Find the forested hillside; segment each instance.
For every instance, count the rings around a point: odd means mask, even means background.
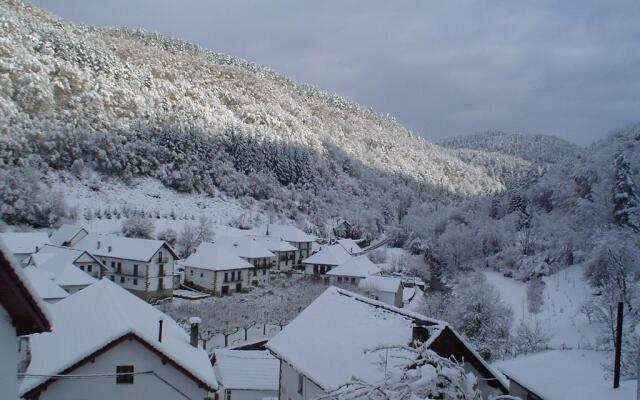
[[[272,203],[269,208],[290,218],[300,218],[313,226],[332,216],[346,217],[369,227],[400,220],[408,198],[427,200],[447,194],[465,196],[491,193],[505,189],[501,179],[486,169],[467,163],[450,152],[415,136],[392,119],[311,87],[302,86],[265,68],[230,56],[207,51],[185,42],[141,31],[73,26],[21,1],[0,1],[0,119],[8,122],[1,125],[0,159],[8,167],[35,166],[37,173],[71,169],[80,179],[88,169],[127,181],[137,176],[152,176],[177,191],[215,193],[216,189],[232,197],[246,196]],[[37,221],[20,218],[16,222],[33,223]]]

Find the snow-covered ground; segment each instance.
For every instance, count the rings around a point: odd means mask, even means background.
[[[575,265],[564,270],[543,278],[545,283],[544,296],[544,304],[539,314],[533,314],[528,311],[526,290],[527,292],[527,284],[503,276],[499,273],[491,271],[484,271],[485,275],[501,294],[503,300],[514,309],[514,330],[520,320],[534,323],[538,321],[541,327],[552,336],[550,344],[554,348],[590,348],[602,332],[603,325],[594,321],[590,324],[586,316],[579,311],[582,302],[591,297],[591,289],[583,277],[583,266]]]
[[[136,179],[133,184],[127,185],[119,181],[101,180],[97,183],[98,175],[82,181],[67,175],[54,178],[52,183],[53,189],[63,193],[69,206],[78,208],[79,222],[92,232],[101,233],[120,233],[122,224],[126,218],[112,213],[111,219],[103,215],[105,210],[121,210],[125,208],[144,211],[146,214],[159,215],[161,218],[152,218],[157,233],[170,227],[179,232],[185,224],[196,224],[202,215],[210,220],[216,235],[242,235],[241,231],[227,225],[231,220],[248,215],[260,219],[260,212],[253,206],[243,206],[239,200],[229,198],[219,193],[214,197],[196,193],[180,193],[166,187],[160,182],[152,178]],[[87,209],[94,215],[96,210],[100,210],[103,218],[86,218]]]

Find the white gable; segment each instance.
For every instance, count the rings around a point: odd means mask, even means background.
[[[279,360],[272,355],[267,351],[243,350],[232,350],[222,349],[215,352],[216,361],[215,366],[215,371],[221,385],[226,389],[263,390],[277,391],[279,388]]]
[[[124,289],[106,279],[102,280],[49,307],[53,320],[53,328],[51,333],[31,335],[30,340],[32,358],[27,370],[28,375],[51,375],[58,374],[113,341],[131,332],[193,375],[213,388],[217,388],[216,378],[206,352],[189,345],[189,335],[171,318]],[[20,391],[22,395],[46,381],[46,377],[24,379]],[[159,318],[164,319],[162,343],[157,340]]]

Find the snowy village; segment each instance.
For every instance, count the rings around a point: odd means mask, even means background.
[[[640,400],[640,122],[638,8],[626,0],[614,4],[519,2],[296,2],[110,0],[103,2],[56,0],[0,0],[0,400]]]

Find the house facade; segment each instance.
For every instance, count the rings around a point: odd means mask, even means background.
[[[432,319],[334,287],[330,287],[294,319],[290,324],[267,343],[267,347],[281,362],[279,396],[280,400],[309,400],[330,394],[332,390],[352,381],[355,376],[374,386],[385,379],[385,369],[380,367],[380,355],[370,351],[381,347],[400,348],[421,342],[427,344],[428,348],[445,358],[453,357],[458,360],[465,360],[463,368],[479,378],[479,388],[485,398],[507,393],[507,381],[487,363],[449,326],[444,322]],[[401,365],[400,357],[387,357],[387,368],[395,368]]]
[[[277,398],[279,385],[279,360],[265,350],[240,350],[220,349],[215,352],[215,360],[214,367],[219,387],[219,398],[226,400],[261,400],[267,398]]]
[[[303,267],[301,263],[302,261],[310,256],[312,251],[312,243],[317,239],[315,236],[308,234],[293,225],[269,224],[256,230],[258,235],[260,235],[279,238],[287,242],[296,248],[295,259],[294,265],[297,267]]]
[[[253,264],[238,256],[227,247],[219,244],[207,243],[201,243],[194,253],[183,261],[185,285],[219,296],[242,292],[266,279],[267,275],[266,268],[257,269]]]
[[[380,273],[382,271],[365,256],[350,257],[348,260],[327,272],[325,274],[329,277],[332,284],[343,285],[343,284],[352,285],[357,287],[361,280]]]
[[[54,400],[90,398],[100,400],[123,399],[155,399],[166,400],[183,398],[200,399],[213,398],[217,385],[215,375],[206,352],[193,344],[185,330],[169,317],[106,278],[94,285],[49,307],[55,323],[52,332],[30,337],[31,360],[26,373],[31,376],[21,382],[20,393],[25,399]],[[58,375],[94,376],[90,379],[57,379]],[[76,334],[82,328],[83,335]]]
[[[214,245],[229,253],[234,255],[250,263],[253,267],[249,272],[248,281],[248,285],[255,286],[265,285],[269,280],[268,271],[272,268],[274,268],[277,262],[277,256],[262,244],[259,240],[254,237],[222,237],[215,240]]]
[[[292,270],[297,263],[296,259],[299,249],[288,242],[273,236],[249,236],[275,255],[275,263],[273,268],[278,271],[287,272]]]
[[[175,263],[178,258],[174,250],[164,241],[147,239],[129,238],[112,235],[105,235],[89,234],[77,243],[75,248],[87,251],[108,268],[108,276],[110,280],[140,297],[148,301],[155,298],[171,297],[173,293],[173,289],[179,285],[179,277],[175,270]]]
[[[360,281],[358,287],[366,293],[372,299],[381,301],[387,304],[397,307],[403,307],[403,285],[401,279],[394,277],[376,275],[368,277]]]
[[[50,317],[37,293],[26,277],[21,267],[0,238],[0,344],[0,387],[4,399],[19,399],[19,386],[18,373],[21,372],[24,354],[21,354],[21,336],[49,331],[51,327]]]
[[[334,245],[323,247],[318,252],[303,260],[304,270],[306,275],[310,275],[318,277],[323,275],[339,265],[348,261],[352,256],[341,246],[335,243]]]

